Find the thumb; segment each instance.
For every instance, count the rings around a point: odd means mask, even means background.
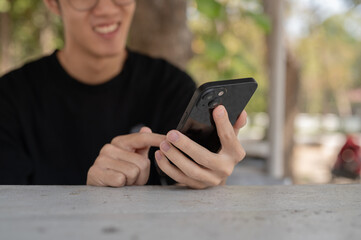
[[[148,154],[150,147],[150,146],[145,148],[139,149],[138,150],[137,148],[136,153],[140,154],[145,157],[148,158]],[[140,133],[152,133],[152,130],[150,128],[146,127],[142,127],[139,132]]]

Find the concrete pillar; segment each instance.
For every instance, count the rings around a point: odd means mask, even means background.
[[[285,84],[286,62],[286,53],[284,43],[284,0],[265,0],[265,9],[271,19],[272,25],[272,30],[267,40],[268,42],[268,47],[269,79],[270,83],[269,88],[269,105],[268,109],[270,118],[269,135],[269,145],[270,153],[268,161],[268,171],[271,176],[278,178],[284,177],[284,134],[285,112]]]

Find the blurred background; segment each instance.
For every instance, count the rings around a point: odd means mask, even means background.
[[[247,156],[230,180],[230,184],[273,184],[284,183],[309,184],[359,182],[357,178],[352,179],[332,176],[332,170],[347,136],[352,134],[356,144],[360,144],[361,121],[361,0],[173,0],[137,0],[138,5],[129,39],[130,48],[158,57],[164,57],[190,74],[198,84],[209,81],[246,77],[254,77],[259,84],[259,88],[246,109],[248,113],[248,124],[241,132],[239,137],[247,152]],[[10,70],[63,46],[61,19],[48,12],[41,0],[0,0],[0,76]],[[273,50],[276,45],[282,47],[283,54],[280,63],[284,68],[284,87],[280,88],[284,95],[284,119],[279,133],[282,137],[282,148],[281,175],[274,176],[270,174],[269,159],[272,139],[269,132],[271,104],[270,91],[278,87],[278,83],[271,81],[272,65],[277,59]],[[278,42],[271,42],[274,36],[278,37]]]

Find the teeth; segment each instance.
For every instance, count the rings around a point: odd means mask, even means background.
[[[114,23],[114,24],[106,26],[101,26],[101,27],[99,26],[94,28],[95,31],[99,33],[104,34],[110,33],[116,30],[119,25],[119,23]]]

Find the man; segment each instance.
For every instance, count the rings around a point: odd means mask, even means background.
[[[136,4],[134,0],[43,0],[50,10],[61,17],[64,26],[65,44],[64,48],[7,74],[0,79],[0,173],[0,184],[82,184],[118,187],[128,185],[160,184],[159,168],[176,182],[194,188],[203,188],[223,184],[232,172],[235,165],[244,157],[245,153],[236,136],[239,129],[245,124],[246,112],[242,113],[234,126],[230,125],[225,107],[221,106],[212,111],[222,146],[219,153],[213,153],[202,147],[174,129],[195,89],[195,85],[188,75],[161,59],[155,59],[133,52],[126,48],[126,40]],[[157,165],[147,157],[151,146],[161,148],[153,154],[149,154],[151,159],[155,155]],[[178,149],[184,152],[194,160],[187,159]],[[131,133],[142,126],[139,132]]]

